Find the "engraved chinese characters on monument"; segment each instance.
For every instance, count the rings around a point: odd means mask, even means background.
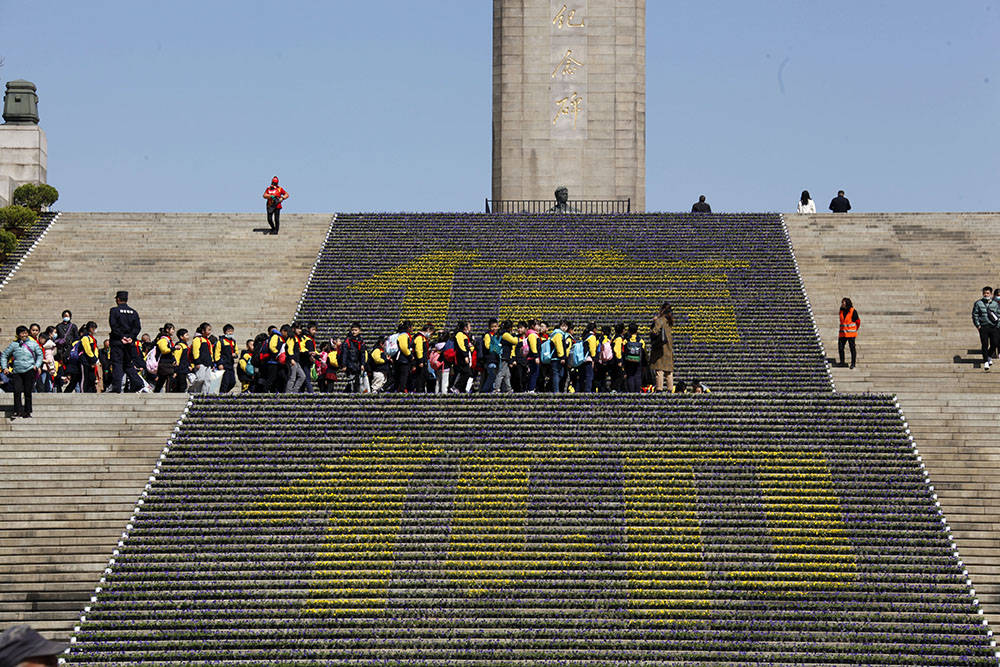
[[[552,139],[587,139],[588,58],[586,17],[588,8],[586,0],[557,1],[551,0],[550,5],[551,26],[550,59],[550,95],[549,120]]]

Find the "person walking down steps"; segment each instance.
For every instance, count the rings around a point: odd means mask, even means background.
[[[274,176],[269,187],[265,191],[263,196],[267,203],[267,220],[272,234],[278,234],[280,226],[280,215],[283,201],[287,200],[289,196],[288,192],[284,188],[280,187],[278,177]]]
[[[1000,346],[1000,302],[996,299],[1000,291],[1000,287],[995,293],[990,286],[985,286],[982,291],[982,297],[973,304],[972,317],[973,323],[979,333],[983,360],[983,370],[989,372],[993,361]]]

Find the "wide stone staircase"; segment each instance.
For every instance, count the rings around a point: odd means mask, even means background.
[[[978,335],[971,322],[972,304],[986,284],[997,288],[1000,277],[995,270],[995,236],[1000,230],[1000,213],[887,213],[869,214],[790,216],[785,218],[804,285],[814,311],[827,357],[836,358],[840,298],[850,296],[863,321],[858,341],[859,362],[856,369],[832,368],[838,392],[895,392],[926,465],[980,599],[992,624],[1000,621],[1000,487],[1000,374],[982,372]]]
[[[0,529],[0,628],[24,621],[51,637],[66,638],[89,600],[160,455],[188,401],[187,395],[133,395],[35,394],[32,420],[7,421],[12,397],[0,394],[3,417],[0,421],[0,506],[4,510]]]
[[[62,308],[72,309],[76,323],[96,320],[99,340],[108,335],[107,316],[115,291],[126,288],[142,318],[144,331],[153,334],[166,320],[192,330],[204,319],[220,330],[227,321],[233,323],[241,340],[268,326],[289,320],[331,225],[331,215],[284,215],[280,236],[261,234],[266,222],[261,214],[62,213],[0,291],[0,322],[4,344],[10,340],[17,325],[38,322],[44,326],[58,322]],[[0,505],[5,511],[0,529],[0,628],[21,620],[65,639],[94,589],[160,453],[183,410],[188,396],[35,395],[34,420],[0,421]],[[11,396],[0,394],[0,405],[11,406]]]
[[[193,331],[202,320],[212,323],[219,334],[224,323],[233,323],[240,343],[271,324],[280,324],[290,318],[332,222],[329,214],[284,214],[281,233],[275,236],[255,231],[268,227],[263,214],[181,213],[63,213],[49,228],[44,238],[0,292],[0,324],[5,336],[11,335],[17,325],[37,322],[43,326],[58,323],[62,309],[70,308],[78,325],[92,319],[98,324],[99,341],[108,335],[108,311],[114,304],[114,293],[121,288],[130,292],[130,302],[142,317],[143,331],[154,335],[165,321]]]
[[[13,251],[0,258],[0,293],[6,285],[9,279],[17,270],[27,257],[44,238],[50,226],[59,214],[55,212],[44,212],[39,214],[33,225],[19,238]]]
[[[892,397],[810,395],[365,397],[273,396],[196,397],[83,621],[68,660],[76,664],[362,664],[459,666],[580,664],[797,665],[997,665],[996,648]]]

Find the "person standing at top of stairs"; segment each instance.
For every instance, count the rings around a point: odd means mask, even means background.
[[[815,214],[816,212],[815,204],[807,190],[803,190],[800,197],[797,207],[797,213],[802,214]]]
[[[265,191],[263,196],[267,203],[267,218],[272,234],[278,235],[280,224],[280,214],[282,207],[282,202],[286,200],[289,196],[288,192],[283,188],[279,186],[279,180],[277,176],[274,176],[269,187]]]
[[[846,213],[850,211],[852,207],[848,198],[846,198],[844,190],[840,190],[835,198],[831,202],[828,209],[834,213]]]
[[[711,206],[707,203],[705,195],[700,195],[698,202],[692,205],[691,213],[712,213]]]

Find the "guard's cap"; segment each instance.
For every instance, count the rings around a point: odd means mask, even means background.
[[[15,667],[27,658],[58,655],[67,649],[67,644],[48,640],[28,625],[15,625],[4,631],[0,638],[0,667]]]
[[[128,292],[123,290],[119,290],[118,292],[117,290],[115,297],[120,300],[125,301],[127,301],[129,296]]]

